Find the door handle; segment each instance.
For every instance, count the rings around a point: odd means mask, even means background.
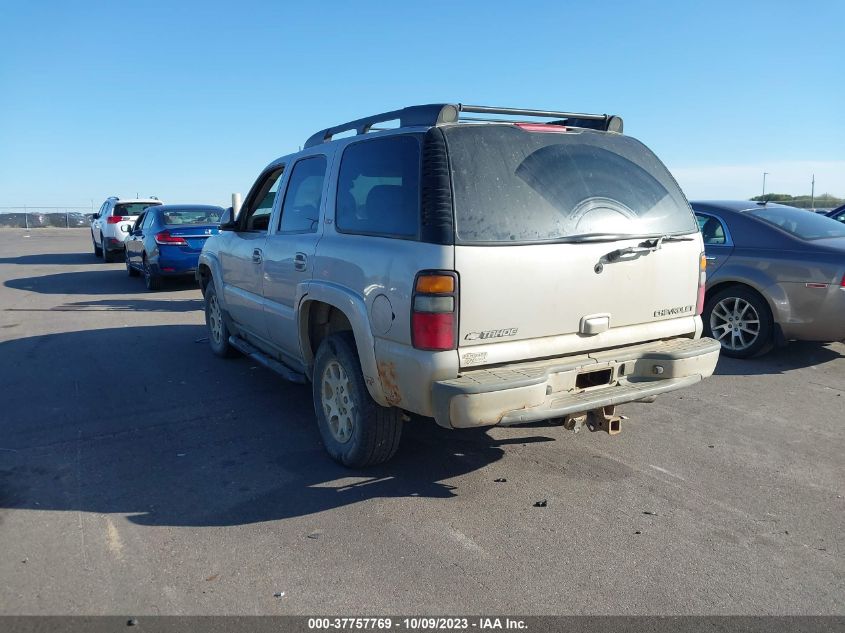
[[[307,268],[307,256],[301,252],[296,252],[294,259],[294,266],[295,270],[300,271],[305,271]]]
[[[252,259],[253,263],[254,263],[258,264],[262,262],[263,258],[262,257],[262,250],[257,248],[253,250]]]

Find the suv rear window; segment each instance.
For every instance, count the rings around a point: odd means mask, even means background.
[[[456,234],[460,243],[526,243],[552,241],[577,241],[579,237],[602,235],[636,236],[690,233],[698,229],[687,201],[667,170],[651,151],[631,137],[585,131],[572,133],[552,132],[527,132],[514,126],[485,124],[473,126],[457,126],[445,129],[453,182]]]
[[[156,206],[161,203],[118,203],[113,210],[112,215],[117,216],[137,216],[145,209],[151,206]]]
[[[401,135],[363,141],[349,145],[343,153],[338,180],[336,208],[336,225],[340,232],[388,236],[416,237],[419,231],[420,171],[420,142],[416,137]]]
[[[838,237],[845,237],[845,226],[834,219],[817,214],[805,209],[785,206],[768,206],[748,211],[749,214],[777,227],[800,239],[809,240]]]

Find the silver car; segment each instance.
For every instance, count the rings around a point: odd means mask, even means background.
[[[803,209],[769,203],[765,204],[746,201],[695,201],[691,203],[701,229],[706,251],[707,267],[706,298],[703,315],[705,334],[719,340],[724,354],[743,359],[765,352],[774,344],[782,345],[791,340],[832,342],[845,339],[845,224]]]

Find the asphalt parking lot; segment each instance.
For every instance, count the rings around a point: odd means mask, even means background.
[[[307,387],[292,385],[246,359],[220,360],[206,348],[201,294],[191,283],[167,285],[162,292],[147,294],[140,279],[127,277],[123,264],[105,264],[93,257],[87,230],[0,230],[0,614],[408,614],[843,614],[845,579],[842,530],[845,505],[845,344],[795,344],[753,361],[720,360],[716,376],[691,389],[622,408],[628,417],[618,437],[545,425],[474,432],[449,432],[419,419],[407,424],[400,452],[391,463],[360,473],[333,464],[320,446]]]

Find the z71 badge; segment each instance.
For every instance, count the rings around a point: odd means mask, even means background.
[[[468,341],[489,339],[513,336],[517,334],[519,328],[504,328],[506,329],[491,330],[479,332],[469,332],[464,338]]]

